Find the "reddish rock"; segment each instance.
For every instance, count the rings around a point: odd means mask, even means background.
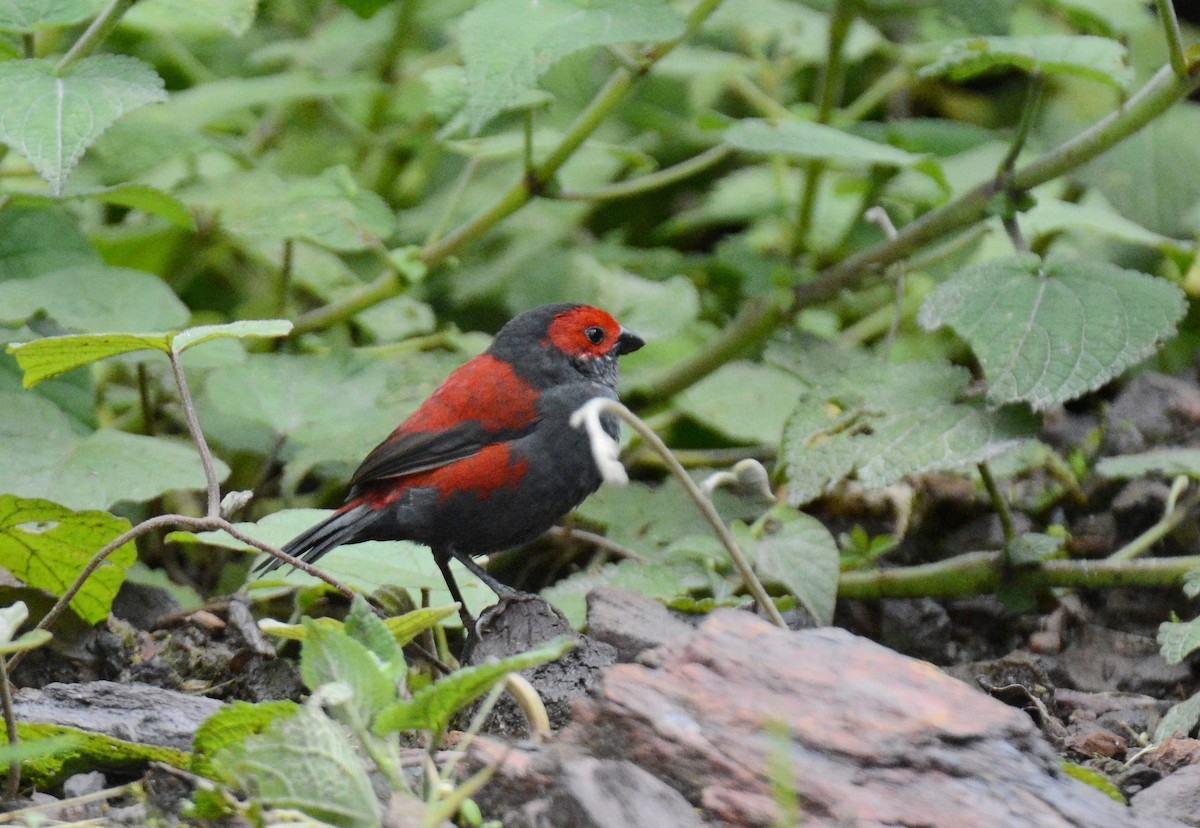
[[[1133,828],[1126,808],[1060,773],[1056,756],[1025,715],[945,675],[933,667],[837,629],[790,631],[777,629],[745,612],[725,611],[712,614],[683,645],[643,653],[640,664],[618,664],[606,669],[593,697],[576,703],[574,721],[532,760],[542,784],[562,784],[561,765],[580,756],[630,761],[681,793],[710,825],[767,826],[777,824],[781,797],[771,780],[797,800],[805,828],[916,826],[925,828],[1086,827]],[[520,771],[504,767],[482,797],[506,823],[536,786],[520,784]],[[553,799],[553,791],[541,786],[541,795]],[[500,759],[495,745],[484,753]],[[558,825],[551,812],[545,825]]]

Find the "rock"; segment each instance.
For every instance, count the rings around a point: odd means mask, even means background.
[[[1168,442],[1185,443],[1200,424],[1200,391],[1193,382],[1184,379],[1146,371],[1132,379],[1108,408],[1104,417],[1105,431],[1101,446],[1102,454],[1109,455],[1136,453]]]
[[[1065,673],[1066,683],[1074,689],[1091,692],[1118,691],[1151,695],[1162,698],[1178,697],[1180,688],[1190,686],[1191,672],[1186,662],[1170,666],[1161,658],[1159,646],[1154,638],[1109,629],[1101,626],[1088,624],[1074,631],[1069,643],[1057,659],[1059,666]]]
[[[1131,808],[1138,825],[1156,828],[1194,828],[1200,825],[1200,765],[1185,767],[1136,794],[1131,800]]]
[[[587,594],[587,629],[589,636],[615,647],[618,661],[631,662],[642,652],[657,646],[674,645],[690,637],[694,628],[675,616],[658,601],[634,592],[611,587],[600,587]]]
[[[804,827],[919,825],[923,828],[1134,827],[1124,807],[1060,772],[1058,760],[1027,715],[973,690],[932,667],[839,629],[783,631],[745,612],[721,611],[710,615],[684,644],[643,653],[640,663],[607,667],[593,696],[576,704],[574,720],[540,751],[500,751],[484,742],[472,747],[475,764],[501,759],[496,777],[478,794],[487,814],[502,817],[525,809],[532,797],[556,801],[565,766],[581,757],[633,762],[680,793],[710,825],[771,826],[780,820],[780,789],[798,802]]]
[[[519,595],[502,601],[484,611],[477,621],[478,638],[471,638],[462,660],[464,664],[473,665],[521,653],[560,635],[574,636],[577,645],[560,659],[521,672],[538,692],[546,709],[552,729],[563,726],[570,718],[572,703],[585,695],[595,682],[600,670],[616,661],[615,649],[609,645],[576,633],[562,613],[541,598],[531,595]],[[525,736],[527,729],[525,717],[510,697],[501,696],[487,724],[487,732],[519,736]]]
[[[953,628],[949,615],[944,607],[931,597],[908,599],[885,599],[879,602],[879,629],[881,642],[893,650],[940,665],[946,665],[953,662],[955,654],[955,643],[952,636]]]
[[[1053,705],[1058,713],[1066,718],[1070,724],[1091,722],[1116,734],[1128,736],[1134,733],[1154,733],[1162,714],[1171,706],[1170,702],[1160,700],[1142,694],[1113,692],[1087,693],[1065,688],[1055,688],[1052,694]]]
[[[124,740],[187,751],[191,749],[193,735],[200,724],[223,706],[219,701],[145,685],[98,681],[79,684],[52,683],[40,689],[22,688],[15,693],[15,711],[18,721],[70,726]]]
[[[530,825],[562,826],[566,828],[700,828],[703,824],[693,808],[681,794],[632,762],[581,758],[566,763],[561,774],[561,781],[543,819]]]

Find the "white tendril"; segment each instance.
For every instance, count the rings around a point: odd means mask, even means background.
[[[628,484],[628,474],[619,459],[620,445],[604,429],[600,417],[611,401],[603,396],[591,399],[572,414],[569,423],[574,428],[585,428],[595,463],[605,482],[618,486]]]

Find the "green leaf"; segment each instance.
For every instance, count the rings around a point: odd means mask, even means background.
[[[158,216],[185,230],[194,231],[196,227],[191,215],[181,201],[163,191],[145,184],[125,183],[106,187],[89,187],[81,189],[70,188],[59,198],[49,196],[42,192],[18,191],[10,193],[11,203],[24,205],[51,206],[63,201],[92,201],[139,210],[149,215]]]
[[[467,116],[472,134],[477,132],[484,124],[534,86],[538,78],[560,59],[586,48],[635,42],[664,42],[684,34],[684,21],[662,0],[485,0],[463,16],[460,28],[460,46],[466,68],[468,85]]]
[[[988,411],[979,401],[964,399],[971,376],[965,369],[938,363],[888,364],[861,353],[813,344],[798,351],[799,357],[783,354],[793,371],[804,372],[812,387],[801,395],[784,431],[783,459],[786,468],[788,501],[796,507],[825,493],[835,484],[854,475],[866,488],[884,488],[908,475],[962,467],[993,457],[1034,432],[1034,422],[1019,410]]]
[[[429,589],[432,604],[439,605],[453,603],[429,548],[408,541],[370,542],[344,545],[320,560],[320,568],[357,591],[368,593],[389,585],[415,590]],[[329,510],[293,509],[272,513],[256,523],[236,523],[237,528],[249,536],[279,547],[329,515]],[[452,570],[472,613],[477,614],[496,600],[490,590],[457,563],[451,563]],[[259,554],[258,550],[222,532],[189,533],[177,532],[170,535],[171,541],[200,542]],[[267,581],[307,586],[323,583],[305,573],[295,570],[267,575]],[[446,620],[455,624],[456,614]]]
[[[1188,598],[1193,599],[1200,595],[1200,568],[1186,573],[1183,586],[1184,593]]]
[[[133,58],[115,55],[99,55],[82,58],[57,75],[53,61],[39,59],[15,60],[0,64],[0,98],[6,102],[0,110],[0,140],[27,159],[56,195],[62,193],[66,179],[88,147],[110,126],[124,114],[146,105],[167,99],[161,78],[147,65]]]
[[[398,692],[396,683],[392,676],[385,672],[385,664],[363,643],[347,634],[346,629],[316,624],[305,618],[306,637],[301,652],[301,676],[309,690],[315,692],[326,684],[341,682],[350,689],[352,696],[344,705],[336,705],[333,709],[339,713],[344,709],[345,716],[337,716],[356,730],[369,725],[377,713],[396,701]]]
[[[775,506],[745,531],[739,531],[739,539],[756,572],[764,582],[780,584],[795,596],[820,626],[832,624],[836,600],[839,571],[839,555],[837,545],[831,534],[816,518],[781,504]]]
[[[0,566],[27,585],[61,597],[98,550],[131,528],[129,522],[100,511],[75,512],[48,501],[0,495]],[[136,560],[136,550],[133,543],[127,543],[111,554],[92,574],[70,603],[71,609],[89,624],[95,624],[107,617],[112,602],[124,578],[124,570]]]
[[[856,168],[882,166],[902,168],[916,166],[928,157],[913,154],[889,145],[867,140],[832,127],[810,121],[788,120],[776,123],[762,119],[747,118],[739,121],[727,129],[724,135],[725,143],[737,149],[758,154],[778,154],[801,160],[820,160]]]
[[[1122,216],[1110,207],[1103,204],[1079,204],[1040,197],[1038,202],[1021,216],[1021,228],[1028,237],[1034,238],[1064,231],[1090,231],[1118,241],[1181,254],[1186,253],[1190,248],[1190,243],[1154,232]]]
[[[230,323],[200,326],[167,335],[171,348],[178,354],[202,344],[221,339],[264,338],[276,338],[288,335],[294,326],[289,320],[273,319],[271,320],[244,320]]]
[[[298,810],[322,822],[352,828],[378,826],[381,817],[380,808],[367,773],[342,726],[312,707],[305,706],[293,715],[277,719],[261,734],[227,746],[213,753],[210,765],[218,776],[242,793],[261,801],[265,808]]]
[[[70,25],[84,21],[95,13],[97,4],[94,0],[6,0],[0,7],[0,31],[31,33],[39,29]]]
[[[140,271],[97,265],[86,265],[52,272],[30,278],[0,282],[0,323],[15,328],[39,312],[44,312],[65,329],[86,332],[124,330],[132,332],[153,331],[185,324],[191,313],[166,283],[157,277]]]
[[[120,501],[142,502],[172,490],[204,488],[206,482],[199,457],[188,443],[171,439],[138,435],[107,428],[81,437],[63,412],[47,400],[31,394],[0,392],[0,410],[5,411],[0,423],[0,491],[27,497],[51,498],[71,508],[106,508]],[[229,468],[218,460],[216,464],[219,479],[228,475]]]
[[[353,640],[364,645],[380,664],[393,687],[404,677],[407,667],[401,646],[384,620],[380,619],[367,601],[360,596],[356,596],[345,621],[345,632]]]
[[[0,283],[12,279],[24,279],[52,271],[87,265],[102,265],[100,259],[88,240],[64,209],[39,206],[11,205],[0,211]]]
[[[1200,722],[1200,693],[1196,693],[1187,699],[1174,705],[1164,714],[1155,731],[1154,739],[1155,743],[1161,743],[1176,733],[1180,733],[1185,737],[1192,733]]]
[[[1166,448],[1153,450],[1137,454],[1103,458],[1097,464],[1095,470],[1098,475],[1111,479],[1126,479],[1142,477],[1151,474],[1159,474],[1169,477],[1184,475],[1195,478],[1200,478],[1200,449],[1174,448]]]
[[[1190,654],[1200,648],[1200,617],[1187,622],[1165,622],[1160,625],[1157,636],[1161,654],[1168,664],[1178,664]]]
[[[254,243],[302,240],[336,251],[361,251],[379,245],[396,231],[396,220],[391,208],[377,194],[359,187],[345,166],[326,169],[321,175],[308,179],[285,180],[266,170],[246,171],[184,194],[189,204],[210,209],[218,213],[223,226],[233,234]]]
[[[1068,776],[1094,788],[1110,798],[1122,804],[1127,804],[1126,800],[1118,788],[1103,774],[1092,768],[1063,760],[1059,765]]]
[[[680,395],[674,403],[677,409],[733,439],[751,443],[775,443],[781,434],[785,422],[804,386],[794,375],[772,366],[736,360],[723,366]]]
[[[986,37],[965,39],[947,45],[935,61],[919,70],[920,77],[944,76],[956,81],[967,80],[983,73],[1014,68],[1027,73],[1062,74],[1084,77],[1123,89],[1133,80],[1134,72],[1128,61],[1128,50],[1118,41],[1092,36],[1056,35],[1029,35],[1018,37]]]
[[[1026,400],[1036,411],[1075,398],[1096,388],[1156,351],[1172,335],[1186,308],[1182,292],[1169,282],[1098,261],[1053,257],[1043,262],[1034,258],[1014,256],[968,267],[937,287],[926,299],[917,318],[927,331],[948,325],[971,345],[989,382],[988,399],[993,405]]]
[[[213,340],[231,338],[277,337],[287,335],[293,324],[286,320],[248,320],[220,325],[201,326],[179,332],[134,334],[130,333],[108,333],[49,337],[8,346],[8,352],[15,355],[24,375],[24,387],[29,388],[45,380],[82,366],[118,355],[146,350],[181,353],[188,349]]]
[[[47,630],[31,630],[16,638],[16,632],[24,623],[28,617],[28,609],[24,601],[18,601],[11,606],[0,610],[0,655],[6,655],[38,648],[51,640],[52,634]]]
[[[422,608],[392,618],[384,619],[383,623],[394,638],[398,645],[403,646],[411,642],[420,634],[426,630],[431,629],[443,620],[454,618],[457,614],[457,608],[453,606]]]
[[[257,0],[206,0],[198,3],[191,0],[140,0],[122,17],[122,24],[165,34],[200,32],[226,32],[236,37],[246,34],[254,22],[258,4]]]
[[[414,694],[411,700],[400,701],[384,711],[376,718],[373,730],[378,735],[399,731],[424,730],[439,735],[445,728],[453,714],[484,694],[508,673],[520,671],[558,658],[576,645],[574,639],[568,636],[560,636],[525,653],[486,664],[463,668]]]
[[[204,721],[197,730],[193,738],[193,750],[190,767],[190,771],[209,778],[216,778],[216,773],[210,763],[210,756],[226,747],[242,742],[249,737],[263,733],[272,723],[281,718],[294,715],[300,710],[300,706],[290,701],[279,700],[253,704],[242,701],[235,701],[227,705]]]
[[[339,4],[353,12],[355,15],[363,19],[368,19],[372,17],[389,4],[390,0],[338,0]]]

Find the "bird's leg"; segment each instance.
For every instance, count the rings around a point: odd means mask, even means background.
[[[518,595],[518,591],[499,582],[485,570],[476,563],[470,555],[463,554],[453,547],[448,548],[449,555],[459,562],[496,594],[500,599],[508,599]]]
[[[438,567],[442,574],[447,587],[452,597],[459,605],[459,615],[468,636],[473,634],[475,621],[468,610],[464,599],[451,570],[449,564],[451,555],[458,558],[451,546],[435,546],[432,550]]]

